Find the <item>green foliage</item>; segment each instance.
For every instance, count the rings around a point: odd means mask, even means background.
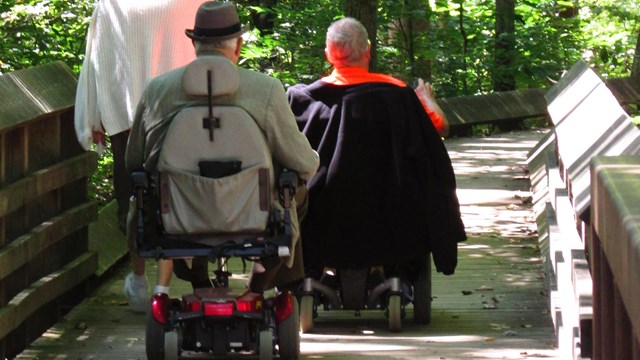
[[[239,8],[244,11],[244,17],[248,22],[250,11],[269,12],[274,18],[274,31],[261,33],[258,29],[253,29],[252,36],[248,40],[242,54],[242,65],[260,71],[267,73],[280,79],[286,87],[301,82],[309,83],[326,73],[329,69],[324,56],[324,38],[326,29],[335,18],[342,14],[335,1],[323,1],[311,2],[303,0],[278,0],[276,6],[270,9],[253,6],[240,6],[244,3],[239,1]]]
[[[415,64],[429,62],[432,82],[441,96],[456,96],[487,93],[493,90],[492,75],[495,70],[494,58],[495,34],[495,0],[439,1],[410,1],[378,0],[378,71],[391,74],[409,82],[415,78]],[[516,2],[515,44],[516,50],[510,71],[516,75],[517,88],[548,87],[579,59],[585,60],[603,77],[628,76],[633,58],[633,50],[640,27],[640,8],[634,0],[583,0],[579,4],[572,1],[540,0]],[[323,56],[324,32],[331,21],[342,16],[340,2],[321,0],[313,2],[294,0],[279,0],[274,8],[268,9],[246,7],[245,11],[256,10],[273,12],[276,17],[274,31],[264,36],[257,30],[244,53],[246,65],[279,77],[286,86],[299,82],[309,83],[330,70]],[[416,22],[429,22],[428,31],[409,33],[405,22],[409,16]],[[413,41],[414,59],[409,59],[408,44]]]
[[[411,81],[416,73],[415,65],[428,61],[432,80],[441,96],[455,96],[491,92],[492,88],[495,0],[412,1],[378,0],[378,70]],[[633,59],[633,51],[640,27],[640,8],[635,0],[585,0],[578,2],[567,0],[528,0],[516,2],[516,54],[511,71],[516,74],[518,88],[547,86],[578,59],[584,59],[604,77],[628,76]],[[330,22],[343,15],[341,1],[319,0],[312,2],[301,0],[277,0],[272,8],[256,6],[257,1],[239,0],[238,4],[244,22],[251,22],[251,14],[270,14],[274,20],[273,30],[261,32],[254,28],[243,52],[243,65],[279,77],[286,86],[301,82],[309,83],[330,71],[324,57],[324,33]],[[0,0],[0,15],[4,24],[1,29],[0,72],[6,72],[58,60],[66,61],[75,72],[79,71],[84,51],[85,36],[94,0]],[[428,22],[426,30],[408,34],[405,20],[410,17],[415,22]],[[408,45],[412,41],[415,59],[409,59]]]
[[[585,45],[582,50],[585,60],[594,66],[602,77],[613,77],[628,76],[632,65],[633,57],[633,49],[640,31],[640,7],[636,1],[591,0],[592,6],[580,8],[580,16],[583,22],[583,32]]]
[[[98,206],[102,206],[109,202],[113,197],[113,156],[109,147],[99,156],[97,170],[91,176],[89,180],[89,197],[97,202]]]
[[[9,72],[29,67],[61,60],[66,62],[74,71],[79,72],[84,52],[86,32],[93,7],[93,1],[85,0],[68,1],[64,0],[31,0],[19,1],[1,0],[0,5],[0,15],[3,25],[0,29],[0,40],[2,44],[0,51],[0,73]]]

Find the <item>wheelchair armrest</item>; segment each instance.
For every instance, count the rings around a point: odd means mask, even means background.
[[[292,233],[291,212],[291,207],[292,201],[295,196],[299,183],[298,173],[285,169],[283,169],[279,176],[278,181],[279,194],[280,202],[284,209],[284,214],[283,223],[285,236],[290,237]]]
[[[279,198],[280,202],[285,209],[285,212],[287,212],[290,206],[291,201],[295,196],[297,189],[299,185],[299,181],[298,174],[295,172],[287,169],[283,169],[280,174],[278,180],[278,186]]]
[[[148,187],[149,182],[147,174],[145,171],[133,171],[131,175],[134,189],[135,188],[140,188],[147,189]]]
[[[287,188],[291,189],[295,192],[298,186],[298,175],[296,172],[285,169],[279,174],[278,184],[280,189]]]

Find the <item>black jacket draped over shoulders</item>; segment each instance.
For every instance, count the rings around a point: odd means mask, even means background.
[[[320,155],[320,167],[317,174],[309,183],[309,210],[302,224],[302,241],[305,266],[361,267],[399,264],[422,259],[431,251],[438,273],[453,274],[457,264],[457,243],[466,239],[456,191],[456,181],[448,152],[412,88],[379,83],[343,86],[330,85],[317,81],[309,85],[296,85],[288,90],[289,101],[300,128]]]

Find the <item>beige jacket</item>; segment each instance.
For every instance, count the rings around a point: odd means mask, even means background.
[[[315,173],[319,164],[318,155],[311,147],[305,136],[300,132],[288,103],[284,89],[279,80],[254,71],[238,68],[240,80],[239,90],[233,95],[217,98],[213,104],[235,105],[242,108],[250,114],[264,134],[272,155],[276,170],[284,168],[297,172],[302,179],[309,180]],[[179,111],[186,107],[206,104],[205,100],[196,100],[187,96],[182,87],[182,75],[186,68],[182,67],[153,79],[144,91],[137,109],[130,135],[126,155],[126,164],[129,172],[144,168],[151,175],[152,179],[156,179],[159,154],[164,136],[171,121]],[[294,227],[294,247],[299,236],[298,217],[293,203],[292,220]],[[291,265],[293,261],[292,256],[287,263]]]

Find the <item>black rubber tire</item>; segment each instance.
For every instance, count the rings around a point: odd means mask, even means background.
[[[419,324],[429,324],[431,321],[432,297],[431,266],[430,261],[425,268],[421,270],[413,284],[413,293],[414,321]]]
[[[150,313],[147,315],[146,332],[146,339],[145,339],[147,359],[152,360],[164,360],[165,356],[165,326],[157,322]]]
[[[293,296],[293,307],[292,314],[278,324],[278,340],[279,356],[281,360],[297,360],[300,355],[300,311],[297,299]]]

